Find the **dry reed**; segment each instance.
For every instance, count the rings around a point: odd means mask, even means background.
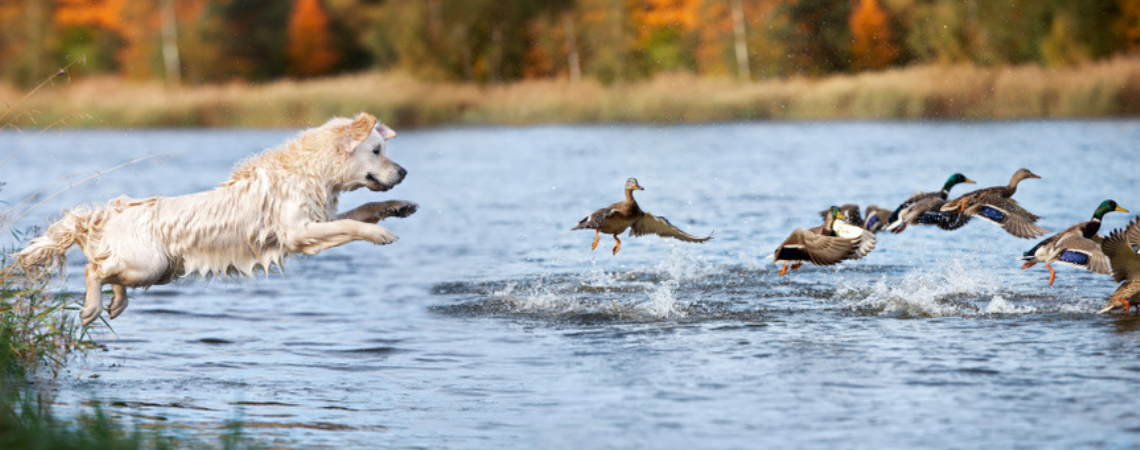
[[[508,124],[614,122],[676,123],[742,120],[919,119],[1034,119],[1130,116],[1140,113],[1140,57],[1122,57],[1060,69],[1046,69],[1035,65],[996,67],[929,65],[827,77],[745,82],[680,73],[661,75],[646,81],[605,86],[593,81],[529,80],[504,85],[486,86],[458,83],[427,83],[398,72],[374,72],[302,81],[289,80],[257,85],[236,83],[171,89],[157,82],[130,82],[110,77],[96,77],[73,81],[29,100],[25,106],[45,118],[58,117],[69,111],[86,111],[87,117],[70,120],[68,126],[97,127],[301,127],[364,110],[375,113],[389,123],[405,128],[447,124]],[[18,91],[0,85],[0,100],[11,104]]]

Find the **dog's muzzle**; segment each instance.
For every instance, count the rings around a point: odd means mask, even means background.
[[[366,174],[366,180],[368,183],[367,187],[372,191],[386,191],[403,181],[407,174],[407,171],[403,168],[399,166],[397,173],[398,176],[394,182],[390,184],[382,182],[371,173]]]

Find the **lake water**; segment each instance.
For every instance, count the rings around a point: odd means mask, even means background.
[[[410,171],[404,183],[388,193],[354,192],[343,196],[342,206],[395,198],[419,202],[417,215],[383,222],[401,238],[390,247],[356,243],[287,262],[284,273],[236,284],[196,281],[133,291],[129,310],[112,323],[114,334],[99,324],[93,332],[106,349],[73,362],[59,382],[59,411],[67,413],[96,398],[130,421],[159,421],[193,429],[218,429],[226,419],[242,418],[246,432],[267,443],[306,448],[1025,448],[1140,448],[1140,416],[1135,403],[1140,380],[1140,320],[1120,314],[1094,315],[1116,285],[1108,277],[1061,266],[1054,287],[1042,265],[1022,271],[1016,257],[1033,245],[980,220],[954,232],[916,226],[899,235],[880,234],[878,246],[867,258],[827,268],[808,265],[781,278],[766,258],[793,229],[818,225],[819,211],[834,203],[874,203],[892,208],[915,191],[937,190],[954,171],[979,181],[953,191],[1004,184],[1018,167],[1029,167],[1044,179],[1023,182],[1016,198],[1054,232],[1086,219],[1106,197],[1140,212],[1140,122],[1107,121],[1002,123],[782,123],[685,126],[596,126],[488,127],[406,131],[389,143],[390,156]],[[20,221],[20,226],[42,225],[63,208],[119,196],[178,195],[213,188],[244,157],[295,136],[296,131],[167,130],[163,131],[74,131],[0,135],[5,153],[30,141],[2,170],[5,200],[15,201],[70,175],[72,181],[142,156],[162,154],[75,186]],[[642,207],[699,236],[716,230],[716,239],[702,245],[650,237],[628,238],[615,257],[608,236],[591,252],[592,232],[569,230],[591,211],[619,200],[627,177],[636,177],[646,190],[635,194]],[[80,297],[83,256],[73,250],[66,288]],[[1123,226],[1134,214],[1107,214],[1104,231]]]

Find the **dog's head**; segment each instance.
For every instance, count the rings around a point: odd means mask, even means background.
[[[370,114],[362,112],[356,116],[348,126],[342,139],[338,146],[338,151],[348,153],[347,182],[344,190],[351,191],[364,186],[373,191],[386,191],[398,184],[405,178],[407,172],[404,168],[390,160],[386,154],[386,141],[397,136],[393,130],[380,122]]]

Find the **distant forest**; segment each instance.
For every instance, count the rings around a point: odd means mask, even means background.
[[[643,79],[665,71],[756,80],[855,72],[930,63],[968,63],[981,66],[1034,63],[1053,69],[1140,50],[1140,0],[345,0],[4,0],[0,5],[0,80],[20,86],[34,85],[71,61],[83,60],[70,69],[74,74],[108,74],[133,79],[159,79],[186,85],[239,81],[256,82],[287,78],[311,78],[365,70],[402,70],[424,80],[496,83],[538,78],[594,79],[606,84]]]

